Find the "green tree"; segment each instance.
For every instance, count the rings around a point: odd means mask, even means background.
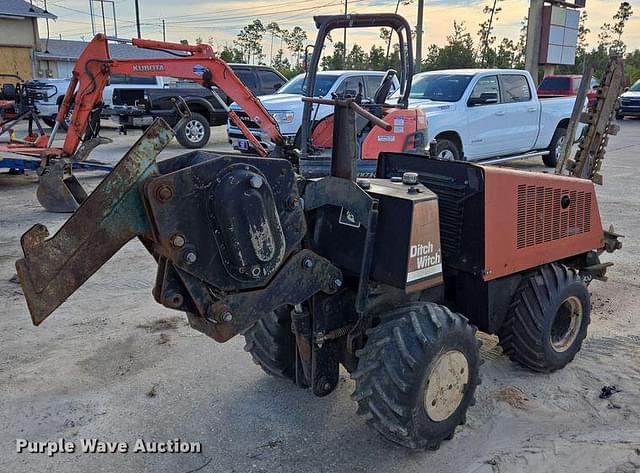
[[[626,50],[626,46],[622,40],[622,37],[626,24],[633,14],[633,10],[629,2],[624,1],[620,4],[617,12],[613,17],[614,23],[612,29],[612,37],[613,35],[612,47],[618,54],[624,54]]]
[[[488,58],[491,49],[497,38],[493,34],[494,28],[502,8],[499,4],[504,0],[493,0],[491,6],[486,4],[483,8],[483,13],[486,17],[483,22],[479,24],[480,28],[478,31],[479,41],[478,53],[480,57],[480,65],[483,66],[488,63]]]
[[[326,56],[322,57],[321,61],[320,66],[323,70],[343,70],[347,68],[344,62],[345,53],[344,55],[344,43],[340,41],[336,41],[333,46],[333,52],[331,56]]]
[[[290,52],[295,56],[296,62],[296,68],[299,69],[300,67],[300,56],[304,50],[305,44],[304,44],[307,39],[307,34],[301,27],[297,26],[285,37],[285,42]]]
[[[625,73],[629,78],[631,85],[638,80],[640,80],[640,49],[636,49],[632,52],[627,54],[625,58]]]
[[[266,27],[266,32],[271,35],[270,42],[270,64],[273,65],[273,61],[274,59],[273,55],[274,41],[275,37],[281,39],[284,32],[279,26],[277,22],[270,22]],[[282,50],[282,46],[278,49]]]
[[[428,46],[427,57],[423,65],[423,70],[437,70],[455,68],[471,68],[476,66],[475,56],[472,37],[466,30],[464,22],[453,21],[453,33],[447,36],[447,43],[444,47],[440,48],[435,45]]]
[[[372,45],[372,46],[368,54],[368,61],[370,69],[375,70],[383,70],[388,69],[387,59],[383,47]]]
[[[367,54],[361,46],[356,43],[348,54],[347,60],[347,64],[349,69],[366,69],[370,68]]]
[[[226,62],[231,63],[244,63],[245,61],[244,55],[242,50],[241,50],[236,47],[232,47],[225,45],[220,53],[220,58]]]
[[[266,30],[260,19],[255,19],[252,23],[242,28],[234,42],[243,52],[248,63],[260,62],[264,55],[263,53],[262,40]]]

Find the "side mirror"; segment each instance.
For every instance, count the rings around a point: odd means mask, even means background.
[[[485,105],[498,103],[498,93],[483,93],[478,97],[471,97],[468,101],[468,105],[470,106]]]
[[[16,86],[10,83],[6,83],[2,85],[2,93],[3,97],[7,100],[15,100],[16,96]]]
[[[624,92],[626,92],[630,90],[630,88],[629,87],[625,87],[624,90]]]

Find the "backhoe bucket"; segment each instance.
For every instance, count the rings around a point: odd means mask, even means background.
[[[133,238],[150,232],[141,195],[142,182],[149,176],[158,172],[156,157],[174,136],[174,131],[161,119],[157,119],[147,130],[108,175],[89,196],[85,198],[79,207],[51,239],[45,226],[37,224],[23,235],[21,241],[24,257],[16,262],[17,271],[34,325],[38,325],[122,247]]]
[[[61,213],[71,213],[78,209],[83,202],[87,199],[87,194],[80,183],[72,173],[72,164],[66,162],[62,159],[57,159],[38,169],[39,178],[39,182],[36,194],[37,198],[40,203],[47,211]]]

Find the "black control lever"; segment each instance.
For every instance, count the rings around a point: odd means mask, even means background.
[[[375,125],[380,127],[387,131],[392,131],[392,125],[377,117],[356,103],[353,98],[341,99],[323,99],[311,97],[302,97],[303,102],[339,106],[345,106],[351,108],[356,113],[370,121]]]

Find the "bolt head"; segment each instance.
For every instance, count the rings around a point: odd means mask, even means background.
[[[172,244],[174,247],[181,248],[183,247],[185,243],[185,237],[179,234],[177,234],[173,236],[172,240]]]
[[[303,267],[309,269],[313,267],[313,261],[309,258],[305,258],[302,263]]]
[[[250,178],[250,186],[255,189],[257,189],[261,188],[264,182],[262,177],[258,175],[255,175]]]
[[[224,322],[228,322],[232,321],[233,317],[232,313],[228,311],[222,315],[222,319]]]
[[[195,252],[191,251],[190,251],[185,254],[185,260],[188,264],[192,264],[196,262],[197,260],[197,256]]]
[[[335,287],[340,288],[342,286],[343,282],[341,279],[335,279],[334,282]]]
[[[328,382],[327,382],[323,384],[323,387],[324,391],[329,391],[331,388],[331,384]]]
[[[162,185],[157,189],[156,193],[156,197],[161,201],[167,201],[172,198],[173,192],[171,188],[167,185]]]

